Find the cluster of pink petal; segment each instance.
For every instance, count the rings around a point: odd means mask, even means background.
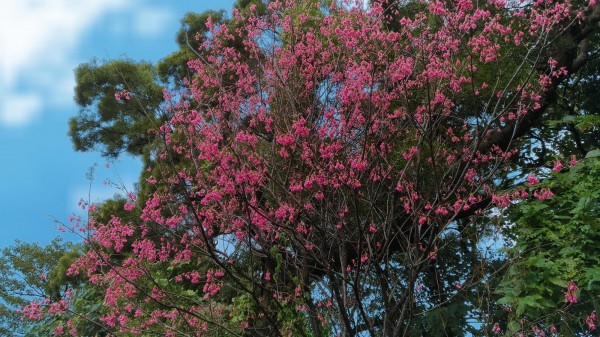
[[[597,321],[597,317],[595,312],[592,312],[586,319],[586,321],[585,321],[590,331],[595,330],[596,328]]]
[[[546,188],[541,188],[543,189],[537,190],[534,193],[534,197],[535,197],[540,200],[543,201],[550,198],[554,195],[552,191]]]
[[[578,286],[572,281],[569,281],[567,288],[567,290],[565,293],[565,303],[577,303],[578,297],[576,291],[578,290]]]

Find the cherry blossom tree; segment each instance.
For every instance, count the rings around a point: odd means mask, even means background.
[[[496,248],[484,248],[503,229],[490,220],[506,207],[521,200],[552,198],[549,187],[536,187],[534,174],[523,185],[515,176],[531,173],[524,158],[532,143],[524,136],[543,121],[550,106],[557,101],[559,87],[587,63],[600,12],[595,2],[540,0],[532,2],[458,0],[413,2],[379,1],[352,3],[288,0],[236,9],[228,22],[205,22],[209,33],[196,36],[197,58],[187,63],[193,74],[180,86],[163,92],[169,120],[150,131],[161,141],[149,154],[154,164],[147,168],[145,183],[152,187],[141,203],[133,193],[123,207],[135,217],[92,217],[86,225],[88,252],[71,267],[69,274],[86,276],[91,284],[104,290],[105,315],[100,320],[122,335],[218,336],[389,336],[489,334],[506,332],[509,308],[503,306],[493,288],[507,264]],[[131,98],[114,104],[136,104],[135,91],[127,91]],[[43,314],[45,308],[28,308],[33,315]],[[567,294],[575,293],[575,284],[564,287]]]

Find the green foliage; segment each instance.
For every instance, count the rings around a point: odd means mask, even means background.
[[[46,246],[41,246],[36,243],[28,243],[17,241],[11,246],[3,248],[0,252],[0,335],[9,337],[22,335],[31,328],[40,329],[51,322],[47,320],[33,323],[22,320],[21,315],[16,311],[26,306],[32,300],[43,300],[47,298],[57,299],[62,297],[64,291],[78,282],[76,278],[66,277],[66,270],[70,264],[79,254],[79,246],[73,243],[65,242],[58,238],[53,240]]]
[[[532,199],[519,203],[512,208],[509,217],[515,222],[507,232],[514,245],[508,252],[512,265],[497,292],[503,296],[498,303],[510,306],[513,311],[511,318],[514,322],[524,318],[540,323],[569,326],[573,331],[577,331],[579,324],[579,318],[594,311],[593,303],[600,292],[600,256],[597,251],[600,240],[600,159],[594,157],[583,160],[566,172],[553,173],[551,177],[534,188],[546,187],[553,191],[554,197],[543,201]],[[565,303],[565,294],[568,285],[571,281],[579,286],[578,297],[578,304]],[[538,322],[540,317],[544,317],[542,322]]]
[[[101,63],[95,60],[89,63],[82,64],[76,68],[75,75],[77,84],[75,88],[75,101],[80,108],[80,113],[69,121],[69,134],[72,139],[75,149],[79,151],[100,150],[105,157],[116,157],[123,152],[127,152],[133,155],[141,155],[143,148],[153,140],[154,136],[147,133],[149,129],[158,125],[166,118],[166,112],[162,109],[163,99],[162,89],[156,71],[152,65],[144,62],[136,62],[128,60],[120,60]],[[115,95],[121,95],[120,99],[116,99]]]
[[[58,325],[62,325],[67,332],[74,327],[80,336],[106,336],[109,330],[107,326],[100,321],[100,317],[107,311],[103,302],[104,292],[92,284],[83,282],[81,276],[70,276],[66,273],[76,259],[81,256],[83,248],[81,244],[70,242],[64,242],[58,237],[45,246],[41,246],[36,243],[26,243],[18,241],[9,247],[5,247],[0,253],[0,335],[9,337],[24,336],[32,337],[41,336],[51,336]],[[62,314],[47,315],[40,320],[32,321],[25,319],[19,311],[28,305],[31,301],[44,302],[48,300],[54,303],[66,298],[70,304],[66,313]],[[67,296],[68,291],[71,295]]]

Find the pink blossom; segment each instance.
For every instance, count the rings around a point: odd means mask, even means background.
[[[533,186],[539,183],[539,179],[536,177],[534,173],[531,173],[526,179],[528,183],[532,186]]]
[[[578,298],[576,292],[578,289],[577,285],[572,281],[569,281],[568,285],[567,290],[565,293],[565,303],[577,303]]]
[[[124,209],[127,211],[131,211],[131,210],[135,209],[135,205],[134,203],[130,203],[128,200],[124,205]]]
[[[429,260],[433,261],[437,260],[438,247],[436,244],[433,251],[429,252],[428,256]]]
[[[367,262],[369,260],[369,256],[367,254],[363,254],[360,258],[360,262],[363,263]]]
[[[597,319],[596,314],[597,313],[593,312],[586,318],[586,321],[585,321],[590,331],[595,330],[596,326]]]
[[[58,324],[54,329],[52,333],[54,335],[63,335],[64,333],[64,328],[62,324]]]
[[[575,166],[578,162],[578,161],[575,155],[573,155],[571,156],[570,167],[571,167]]]
[[[550,190],[546,188],[541,188],[543,189],[534,192],[534,196],[538,199],[542,201],[543,201],[550,198],[554,195]]]
[[[500,195],[492,195],[492,202],[496,204],[499,207],[506,207],[510,204],[511,198],[512,197],[508,194],[504,194]]]
[[[562,164],[559,160],[555,160],[554,163],[554,165],[552,171],[555,172],[559,172],[563,169],[563,165]]]
[[[47,303],[46,301],[32,301],[31,303],[24,308],[20,310],[20,313],[25,315],[26,318],[32,321],[37,321],[41,320],[44,316],[41,306]]]

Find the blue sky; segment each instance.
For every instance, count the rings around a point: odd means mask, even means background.
[[[15,240],[46,243],[61,233],[56,230],[52,217],[65,222],[69,214],[81,213],[76,204],[81,197],[87,199],[89,191],[92,201],[98,202],[117,193],[116,189],[102,184],[102,180],[123,181],[129,189],[138,178],[140,164],[132,158],[123,158],[106,168],[106,161],[95,153],[75,153],[67,134],[67,121],[79,111],[72,99],[74,82],[73,69],[79,64],[95,57],[102,59],[117,59],[123,57],[154,62],[176,49],[174,36],[180,25],[179,20],[188,11],[200,12],[209,8],[231,9],[234,1],[140,0],[2,0],[0,6],[0,247],[11,244]],[[91,188],[85,172],[98,163]]]

